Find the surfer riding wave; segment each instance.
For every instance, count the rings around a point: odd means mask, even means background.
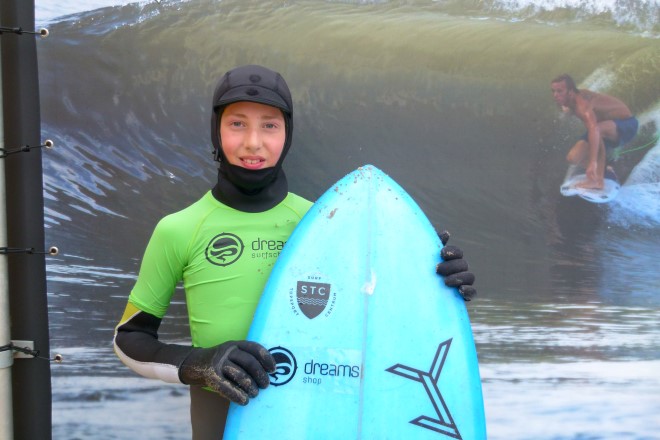
[[[551,88],[555,102],[566,112],[570,112],[579,118],[586,127],[587,132],[570,150],[567,155],[567,160],[572,164],[582,166],[586,171],[586,179],[575,186],[588,189],[602,189],[604,185],[604,177],[606,169],[606,148],[614,148],[629,142],[636,136],[639,126],[639,122],[625,103],[615,97],[585,89],[578,89],[572,77],[567,74],[562,74],[551,81]]]

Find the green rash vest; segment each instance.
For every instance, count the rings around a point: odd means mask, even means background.
[[[199,201],[180,211],[164,217],[156,226],[145,252],[137,281],[129,297],[129,302],[141,310],[163,319],[177,285],[182,280],[184,285],[193,346],[211,347],[229,340],[241,340],[246,338],[257,304],[273,266],[289,236],[312,203],[290,192],[281,203],[269,210],[259,213],[248,213],[236,210],[217,201],[209,191]]]

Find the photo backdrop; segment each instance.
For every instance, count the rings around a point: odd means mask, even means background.
[[[285,165],[291,191],[313,200],[349,171],[370,162],[389,174],[414,197],[438,230],[450,230],[452,243],[462,247],[477,279],[478,297],[468,305],[480,359],[490,439],[652,439],[660,427],[660,347],[660,278],[657,261],[660,251],[660,80],[659,8],[655,1],[605,2],[547,1],[539,8],[533,2],[325,1],[208,1],[77,2],[37,1],[37,25],[48,27],[51,36],[38,42],[43,137],[56,143],[43,157],[47,244],[58,245],[61,254],[47,259],[51,349],[64,355],[65,362],[53,366],[53,438],[122,439],[139,432],[144,438],[181,439],[190,437],[187,388],[141,379],[121,364],[112,351],[113,330],[122,313],[150,233],[160,217],[189,205],[212,187],[216,177],[210,140],[210,102],[214,84],[225,71],[239,64],[258,63],[281,72],[294,96],[295,139]],[[569,72],[581,86],[617,96],[629,105],[643,124],[638,135],[613,164],[624,185],[615,202],[602,206],[558,194],[566,170],[565,153],[585,130],[577,120],[560,114],[551,97],[550,79]],[[189,341],[184,297],[179,291],[159,333],[162,341]]]

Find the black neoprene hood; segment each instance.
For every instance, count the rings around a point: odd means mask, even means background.
[[[259,65],[245,65],[233,69],[224,74],[217,83],[213,96],[211,120],[211,136],[214,149],[214,158],[218,163],[218,182],[212,191],[215,198],[233,208],[248,212],[261,212],[271,208],[282,201],[288,193],[288,187],[282,164],[292,143],[293,123],[293,107],[291,93],[284,79],[279,73]],[[278,162],[272,167],[255,170],[251,170],[229,163],[222,150],[219,129],[220,118],[225,108],[232,103],[244,101],[268,105],[281,110],[285,121],[285,139],[283,149]]]
[[[254,102],[279,108],[284,113],[286,125],[286,139],[280,163],[286,154],[291,144],[292,122],[293,107],[291,94],[287,84],[279,73],[259,65],[245,65],[230,70],[221,77],[215,89],[212,103],[213,107],[211,129],[214,148],[214,160],[220,160],[224,159],[220,143],[218,130],[219,120],[223,110],[229,104],[242,101]]]

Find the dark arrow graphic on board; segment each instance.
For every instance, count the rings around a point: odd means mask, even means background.
[[[436,413],[436,418],[423,415],[411,420],[410,423],[452,438],[458,439],[462,438],[445,402],[437,384],[446,358],[452,341],[451,338],[439,344],[433,361],[429,371],[424,371],[400,364],[397,364],[385,370],[386,371],[420,383],[423,385],[428,396],[431,401]]]

